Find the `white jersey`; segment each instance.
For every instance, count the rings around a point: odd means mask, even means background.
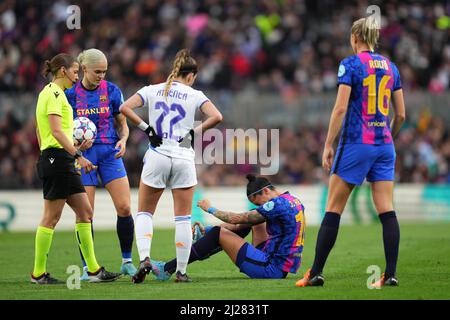
[[[156,151],[167,156],[191,160],[195,158],[194,150],[190,148],[181,147],[178,142],[181,138],[185,137],[194,126],[195,113],[203,104],[210,100],[200,91],[192,88],[174,80],[166,98],[164,93],[166,82],[141,88],[137,93],[141,96],[144,106],[148,106],[149,114],[148,124],[154,128],[157,134],[163,138],[163,142],[160,147],[155,148]]]

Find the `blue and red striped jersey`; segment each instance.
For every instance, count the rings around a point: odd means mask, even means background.
[[[398,69],[389,59],[377,53],[368,51],[365,51],[358,54],[348,57],[341,62],[339,67],[337,85],[345,84],[351,87],[351,93],[347,112],[343,124],[340,144],[370,144],[374,145],[391,144],[392,140],[389,119],[389,114],[390,100],[392,92],[401,89],[401,81]]]
[[[266,227],[269,237],[262,250],[267,253],[275,264],[281,267],[284,272],[296,273],[300,266],[302,253],[304,244],[305,226],[304,207],[300,200],[293,196],[288,191],[255,209],[266,218]]]
[[[74,118],[81,117],[86,117],[93,121],[97,128],[97,136],[93,144],[115,144],[119,139],[114,124],[114,116],[120,113],[119,108],[123,101],[123,96],[121,90],[114,84],[105,80],[102,80],[97,88],[90,90],[86,89],[82,84],[81,81],[77,82],[73,87],[65,91],[66,96],[73,109],[73,114]]]

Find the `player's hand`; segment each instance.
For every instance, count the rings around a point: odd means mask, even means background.
[[[80,151],[84,151],[92,147],[93,143],[93,140],[84,140],[82,143],[77,146],[77,147]]]
[[[192,129],[186,134],[187,135],[179,140],[178,141],[180,146],[186,148],[194,148],[194,130]]]
[[[192,230],[193,240],[196,241],[201,238],[201,237],[205,235],[205,231],[206,232],[204,227],[200,222],[196,221],[192,226]]]
[[[150,143],[153,148],[159,147],[162,143],[162,138],[158,135],[156,133],[154,129],[150,126],[145,130],[149,138]]]
[[[116,153],[115,158],[115,159],[122,158],[126,151],[126,141],[122,140],[119,140],[116,145],[115,148],[115,150],[120,150]]]
[[[197,206],[199,207],[206,212],[208,211],[208,210],[211,206],[211,204],[209,200],[205,199],[204,200],[200,200],[197,202]]]
[[[81,167],[82,168],[84,169],[84,173],[86,174],[92,171],[97,169],[97,166],[93,165],[90,161],[82,156],[76,160]]]
[[[334,157],[334,151],[332,146],[330,145],[325,145],[324,152],[323,150],[322,164],[323,168],[328,172],[330,172],[332,165]]]

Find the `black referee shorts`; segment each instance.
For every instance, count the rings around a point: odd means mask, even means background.
[[[44,199],[48,200],[63,199],[67,199],[70,195],[78,193],[84,193],[85,189],[82,184],[80,175],[77,172],[75,168],[75,158],[63,149],[54,148],[50,148],[41,152],[41,154],[37,163],[37,172],[39,177],[43,182],[43,191]]]

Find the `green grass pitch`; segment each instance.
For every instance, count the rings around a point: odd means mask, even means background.
[[[169,282],[157,282],[150,274],[143,284],[136,285],[131,282],[129,277],[124,277],[113,283],[96,284],[82,283],[80,290],[69,290],[65,285],[47,286],[37,286],[29,283],[29,273],[33,267],[34,244],[34,232],[20,233],[0,233],[0,249],[2,260],[0,267],[0,299],[169,299],[181,300],[186,299],[262,299],[266,300],[275,299],[450,299],[450,224],[401,224],[401,240],[398,273],[401,286],[371,290],[367,289],[367,280],[370,275],[366,271],[369,265],[378,265],[384,270],[384,255],[380,225],[349,226],[341,226],[337,242],[329,258],[324,273],[326,280],[324,288],[296,288],[294,283],[312,263],[318,227],[308,227],[302,265],[297,275],[290,274],[285,280],[251,280],[237,270],[226,254],[222,252],[206,260],[190,264],[187,271],[193,279],[194,283],[174,283],[172,278]],[[68,266],[80,263],[74,233],[56,230],[48,262],[48,271],[61,280],[67,278],[66,270]],[[121,260],[117,237],[114,231],[97,231],[95,235],[95,248],[99,263],[112,271],[118,271]],[[174,257],[173,230],[167,229],[155,230],[152,246],[152,258],[167,260]],[[136,249],[134,249],[134,263],[138,261]]]

